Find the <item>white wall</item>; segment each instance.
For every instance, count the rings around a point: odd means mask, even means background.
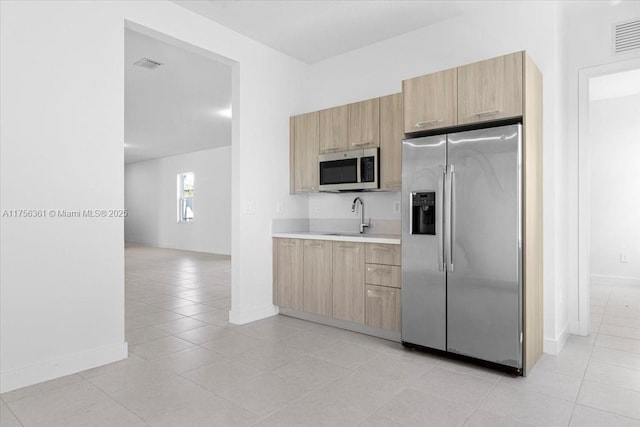
[[[309,201],[309,218],[316,219],[360,219],[359,214],[351,212],[352,202],[357,195],[362,199],[365,205],[365,212],[366,218],[389,220],[400,220],[400,212],[395,210],[395,204],[400,202],[400,192],[374,192],[358,193],[336,194],[331,193],[314,195],[307,196]]]
[[[579,71],[587,68],[620,62],[640,57],[639,51],[616,55],[612,53],[612,24],[640,17],[640,2],[632,1],[625,1],[614,4],[608,1],[599,2],[583,1],[563,2],[562,8],[563,20],[563,31],[562,35],[563,57],[562,67],[563,83],[559,88],[563,100],[559,117],[562,123],[560,144],[561,150],[558,160],[558,205],[561,221],[557,225],[558,279],[561,285],[558,290],[558,297],[561,302],[560,307],[564,310],[571,325],[571,331],[577,334],[579,321],[578,254],[579,237],[578,228],[578,129]]]
[[[561,54],[559,49],[560,37],[560,11],[558,5],[552,2],[467,2],[464,7],[470,8],[468,14],[359,49],[319,63],[311,67],[313,92],[307,96],[300,112],[305,112],[398,92],[401,92],[401,80],[520,50],[527,50],[544,75],[544,152],[543,156],[544,182],[544,293],[545,345],[546,351],[555,352],[561,347],[567,327],[566,311],[558,307],[557,288],[563,286],[557,271],[555,261],[558,239],[556,234],[557,210],[556,162],[560,145],[558,116],[560,109]],[[332,199],[325,206],[311,198],[309,207],[311,218],[344,208],[344,200]],[[387,208],[388,202],[382,200],[371,202],[373,209],[368,211],[373,216]],[[374,194],[371,199],[386,197]]]
[[[244,322],[277,312],[271,301],[271,254],[270,224],[278,200],[285,205],[284,217],[305,217],[308,203],[288,195],[288,168],[273,165],[288,165],[288,118],[301,108],[296,104],[307,66],[169,2],[46,2],[0,2],[1,148],[1,209],[45,208],[62,209],[104,209],[124,207],[124,164],[123,160],[124,108],[124,37],[125,19],[227,57],[233,62],[232,225],[232,321]],[[3,219],[0,241],[0,391],[6,391],[127,357],[124,339],[123,219]],[[254,215],[243,215],[242,207],[249,200],[260,208]]]
[[[125,206],[129,215],[125,218],[125,241],[160,247],[231,255],[231,146],[202,151],[133,163],[125,165]],[[177,173],[193,172],[195,177],[194,200],[194,221],[189,223],[177,223],[177,202],[176,185]]]
[[[640,286],[640,203],[640,168],[638,164],[640,157],[640,94],[622,97],[592,101],[589,106],[590,180],[590,207],[591,219],[590,230],[591,246],[590,259],[591,275],[606,280],[611,278],[632,280]],[[621,263],[620,256],[621,252],[628,256],[628,263]]]

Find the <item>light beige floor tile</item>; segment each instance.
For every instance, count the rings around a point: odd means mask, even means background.
[[[285,339],[293,335],[300,333],[300,330],[277,324],[273,322],[256,321],[237,328],[236,331],[246,335],[265,340],[276,340]]]
[[[228,357],[233,357],[251,350],[258,351],[266,343],[263,340],[238,333],[234,332],[218,339],[204,343],[202,346]]]
[[[400,355],[388,353],[382,353],[369,360],[356,369],[356,374],[363,374],[376,375],[390,382],[398,382],[406,386],[412,381],[421,376],[434,367],[437,362],[427,358],[407,358]]]
[[[591,358],[591,362],[597,362],[606,363],[617,366],[625,367],[631,369],[640,370],[640,354],[623,351],[600,346],[596,346],[593,351]]]
[[[145,326],[140,328],[139,328],[128,331],[126,331],[125,335],[125,339],[130,346],[144,343],[168,336],[170,334],[163,330],[156,327],[150,326]]]
[[[303,354],[280,344],[269,341],[260,346],[258,351],[251,349],[232,358],[242,363],[260,370],[270,371],[301,358]]]
[[[621,326],[639,329],[640,327],[640,319],[634,319],[626,317],[621,317],[613,315],[605,315],[602,319],[602,323],[605,324]]]
[[[228,310],[216,309],[215,310],[191,316],[192,318],[203,321],[210,324],[218,326],[225,326],[228,322]]]
[[[349,370],[335,364],[313,357],[305,355],[301,358],[273,370],[273,373],[288,381],[297,383],[306,388],[318,388],[346,375]]]
[[[574,409],[570,424],[571,427],[640,427],[640,421],[592,408],[578,404],[577,404]]]
[[[241,427],[253,425],[260,417],[230,402],[223,398],[210,393],[208,396],[201,396],[193,400],[183,407],[179,409],[155,413],[146,419],[149,425],[156,427]]]
[[[503,375],[501,372],[481,366],[473,364],[469,362],[445,358],[442,358],[438,364],[438,366],[444,369],[476,376],[483,378],[496,380]]]
[[[21,427],[22,425],[8,407],[8,406],[4,404],[0,404],[0,426],[5,427]]]
[[[142,364],[146,364],[149,362],[147,360],[135,354],[130,352],[128,358],[112,363],[84,371],[80,372],[79,375],[86,379],[88,379],[121,369],[125,368],[132,365]]]
[[[635,353],[640,353],[640,341],[631,339],[607,335],[599,334],[595,342],[595,346],[599,346],[604,347]]]
[[[464,425],[464,427],[522,427],[533,426],[533,424],[528,424],[514,419],[510,417],[494,414],[481,410],[476,410],[469,418]]]
[[[380,350],[375,350],[343,341],[336,341],[332,345],[313,354],[316,357],[333,363],[346,368],[354,368],[361,365],[375,356],[380,353]]]
[[[508,386],[500,381],[483,402],[480,406],[480,409],[495,414],[513,418],[521,422],[537,425],[556,426],[567,426],[573,409],[573,403],[565,400],[552,397],[536,392]]]
[[[185,317],[170,311],[166,311],[161,311],[136,317],[132,319],[141,324],[145,326],[151,326],[179,319]]]
[[[282,378],[269,373],[265,373],[254,377],[248,378],[232,387],[220,389],[216,392],[233,403],[250,411],[251,412],[260,416],[265,416],[282,408],[287,404],[300,398],[308,392],[309,390],[295,382],[285,380]]]
[[[91,384],[83,380],[82,381],[57,389],[35,394],[7,404],[16,417],[24,424],[28,426],[45,426],[58,424],[80,413],[102,407],[112,405],[113,401],[108,396]]]
[[[169,297],[169,299],[157,302],[152,302],[151,304],[164,310],[173,311],[176,309],[187,306],[190,306],[194,304],[193,302],[186,299],[181,298]]]
[[[311,354],[331,347],[337,340],[333,338],[311,331],[304,331],[306,332],[299,333],[278,341],[292,349],[307,354]]]
[[[2,400],[6,403],[10,403],[26,397],[48,392],[62,388],[72,384],[80,383],[84,380],[79,374],[74,374],[26,387],[2,394]]]
[[[414,390],[407,389],[403,391],[395,397],[381,409],[376,414],[395,421],[407,426],[462,426],[466,420],[473,412],[473,408],[463,404],[459,404]]]
[[[147,425],[142,419],[115,401],[111,401],[110,403],[102,405],[102,404],[92,406],[76,413],[68,418],[60,420],[46,420],[42,427],[115,427],[142,427]]]
[[[177,308],[172,309],[173,312],[186,316],[191,316],[215,310],[211,307],[203,304],[193,304]]]
[[[563,374],[559,372],[546,370],[536,366],[527,377],[521,377],[505,376],[500,379],[500,381],[510,387],[542,393],[548,396],[555,397],[574,402],[576,399],[582,382],[581,378]]]
[[[199,347],[194,347],[170,355],[163,358],[156,359],[152,362],[153,366],[173,372],[177,374],[181,374],[201,367],[214,362],[222,361],[224,358],[219,354],[209,350]]]
[[[584,380],[578,399],[578,403],[596,408],[601,410],[636,419],[640,419],[640,392],[621,388],[610,385],[588,380]]]
[[[609,335],[636,340],[640,340],[640,329],[632,327],[622,326],[603,323],[600,327],[599,334]]]
[[[592,361],[591,361],[585,375],[585,380],[594,381],[610,385],[634,390],[640,392],[640,371],[618,366]]]
[[[155,325],[155,327],[164,331],[172,335],[175,335],[187,331],[201,327],[206,326],[206,323],[198,320],[187,317]]]
[[[127,365],[121,368],[113,370],[106,373],[88,378],[88,381],[112,397],[122,394],[130,390],[149,385],[165,380],[167,380],[175,376],[172,372],[153,365],[151,362],[146,361],[143,363],[138,363]]]
[[[464,373],[447,370],[439,367],[435,367],[410,383],[410,388],[436,397],[476,408],[480,403],[488,394],[498,380],[491,378],[484,378]]]
[[[237,386],[245,381],[262,373],[261,371],[238,362],[227,360],[222,360],[201,367],[183,374],[182,376],[192,382],[202,387],[215,393],[219,392],[223,388],[232,388]]]
[[[173,336],[170,336],[131,347],[130,351],[146,359],[151,360],[167,356],[173,353],[189,348],[194,347],[194,344],[188,342]]]

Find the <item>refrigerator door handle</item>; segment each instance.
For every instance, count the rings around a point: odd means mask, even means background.
[[[449,267],[449,271],[454,272],[454,254],[455,232],[455,211],[454,213],[455,203],[454,201],[455,197],[455,175],[454,164],[449,165],[450,177],[449,184],[450,182],[449,201]]]
[[[440,236],[437,240],[438,244],[437,253],[438,251],[438,267],[439,271],[446,271],[446,262],[444,257],[445,253],[445,243],[444,222],[443,220],[445,215],[444,202],[445,185],[446,175],[446,167],[440,166],[441,171],[440,178],[438,181],[438,187],[439,191],[435,194],[439,194],[439,200],[436,200],[436,204],[440,207],[436,220],[436,225],[437,229],[435,234]]]

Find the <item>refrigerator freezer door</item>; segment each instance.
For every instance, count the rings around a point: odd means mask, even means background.
[[[443,211],[444,168],[446,164],[446,135],[403,140],[402,208],[402,341],[442,350],[446,350],[446,288],[443,252],[444,254]]]
[[[447,350],[453,352],[517,368],[522,368],[521,317],[520,229],[521,192],[520,163],[521,131],[520,124],[448,135],[449,184],[451,190],[450,225],[447,230],[450,247],[447,278]]]

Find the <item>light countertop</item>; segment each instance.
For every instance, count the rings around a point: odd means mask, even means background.
[[[400,235],[365,233],[364,234],[352,233],[325,232],[317,231],[312,231],[310,232],[283,232],[273,233],[271,237],[278,238],[289,238],[306,239],[321,240],[338,241],[357,242],[370,243],[391,244],[395,244],[399,245],[401,242]]]

